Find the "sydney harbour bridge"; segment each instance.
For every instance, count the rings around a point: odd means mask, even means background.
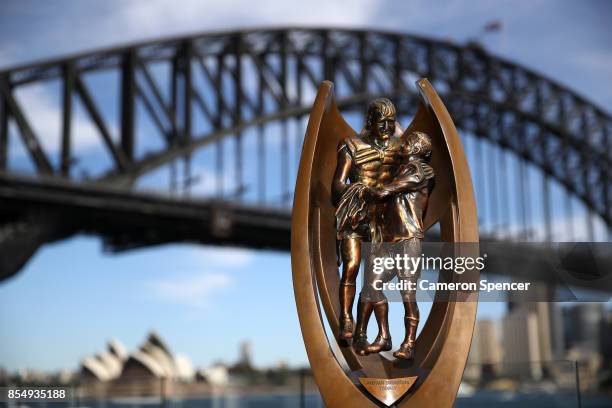
[[[334,82],[339,107],[353,128],[360,128],[368,100],[386,95],[395,102],[404,126],[417,108],[415,80],[426,76],[442,97],[458,127],[471,164],[483,238],[506,241],[535,241],[609,240],[612,229],[612,198],[609,191],[612,172],[612,117],[573,90],[523,66],[492,55],[477,43],[460,44],[399,33],[341,29],[288,28],[213,32],[159,40],[94,51],[0,71],[0,279],[15,275],[41,245],[82,233],[100,235],[107,250],[116,251],[173,242],[188,242],[289,250],[292,193],[306,120],[318,86],[325,78]]]

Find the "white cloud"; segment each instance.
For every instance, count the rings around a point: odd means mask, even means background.
[[[217,186],[219,182],[223,185],[226,192],[231,190],[231,186],[235,186],[235,179],[230,173],[232,170],[221,173],[221,174],[198,163],[193,163],[192,168],[192,175],[197,178],[191,188],[191,193],[195,196],[202,196],[207,197],[216,195],[217,191]]]
[[[247,266],[253,265],[255,258],[254,251],[249,249],[225,247],[205,247],[203,248],[199,247],[198,250],[192,252],[194,259],[201,260],[203,264],[220,269],[233,269],[235,268],[239,270]]]
[[[232,278],[227,274],[223,273],[200,273],[189,275],[177,276],[173,278],[158,280],[150,282],[146,285],[153,295],[159,300],[186,306],[198,309],[206,309],[210,304],[209,302],[212,296],[229,287],[233,282]]]
[[[373,12],[377,10],[379,3],[373,0],[367,0],[331,2],[318,0],[306,2],[281,2],[274,0],[262,0],[257,2],[246,0],[219,2],[204,2],[197,0],[188,0],[178,3],[171,0],[156,0],[152,1],[139,1],[124,3],[119,12],[119,24],[131,33],[150,35],[162,32],[184,32],[190,30],[215,29],[219,27],[272,24],[280,24],[286,25],[295,24],[310,25],[314,24],[355,25],[362,25],[370,21]]]
[[[566,217],[553,219],[551,226],[553,240],[557,242],[578,241],[590,241],[591,237],[589,233],[589,227],[586,214],[582,211],[575,211],[571,218]],[[597,241],[607,241],[608,238],[605,224],[602,219],[596,216],[592,216],[593,230],[593,235],[592,240]],[[568,236],[571,229],[572,235]]]
[[[47,23],[39,26],[34,38],[20,34],[28,40],[27,47],[14,48],[10,42],[0,40],[0,45],[5,50],[11,47],[10,59],[0,59],[1,66],[20,64],[37,59],[51,57],[136,41],[189,33],[224,29],[263,26],[319,25],[340,26],[357,26],[372,23],[372,17],[384,3],[373,0],[365,0],[330,2],[322,0],[315,0],[307,2],[292,2],[273,0],[252,1],[248,0],[221,1],[215,2],[195,0],[134,0],[129,2],[116,0],[107,2],[98,8],[78,5],[74,5],[69,13],[55,13],[44,7],[36,8],[29,20],[44,19]]]
[[[552,238],[552,242],[563,242],[590,241],[589,230],[586,215],[583,209],[576,210],[571,218],[560,216],[553,218],[550,225]],[[535,222],[531,228],[526,238],[524,235],[523,225],[514,223],[504,225],[501,230],[506,231],[510,231],[509,237],[512,239],[542,241],[546,241],[546,235],[545,226],[542,220]],[[606,241],[607,237],[604,222],[599,218],[594,215],[593,219],[594,237],[594,241]],[[487,233],[491,230],[495,232],[500,230],[500,226],[489,226],[481,233]],[[568,231],[572,232],[571,236]],[[505,236],[500,237],[505,239]]]
[[[37,86],[30,86],[17,89],[16,98],[21,108],[37,136],[46,153],[50,155],[57,155],[61,148],[61,140],[62,114],[61,105],[58,101],[54,101],[48,89]],[[73,113],[71,129],[73,154],[83,153],[90,149],[101,146],[102,140],[101,135],[88,118],[84,117],[82,113],[75,109],[73,103]],[[109,124],[109,132],[116,135],[118,130],[116,125]]]
[[[233,170],[231,168],[227,171],[221,174],[202,165],[200,160],[195,160],[191,162],[191,174],[193,178],[189,192],[191,197],[200,198],[209,198],[217,195],[217,185],[220,180],[224,187],[224,191],[227,195],[235,186],[236,181],[232,174]],[[137,188],[146,191],[156,191],[167,188],[169,178],[167,164],[156,171],[148,174],[138,180]],[[180,187],[182,184],[182,163],[179,163],[178,170],[178,181]]]

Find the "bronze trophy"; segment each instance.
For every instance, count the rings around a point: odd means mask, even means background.
[[[405,337],[392,354],[382,353],[393,349],[388,320],[389,305],[383,292],[374,288],[374,276],[364,267],[364,285],[359,296],[356,322],[352,313],[364,242],[376,250],[386,243],[397,245],[404,254],[419,256],[425,231],[439,221],[442,241],[454,243],[478,243],[478,231],[475,202],[469,169],[461,143],[449,114],[430,83],[423,79],[416,83],[421,95],[419,108],[411,124],[403,131],[396,121],[396,110],[391,101],[384,98],[374,100],[368,106],[363,131],[356,132],[344,121],[335,104],[332,84],[327,81],[321,84],[311,113],[301,158],[294,201],[292,225],[292,260],[294,288],[302,332],[314,376],[327,406],[388,406],[451,407],[454,402],[469,352],[477,305],[477,293],[462,294],[460,299],[452,297],[436,300],[418,338],[419,312],[414,290],[401,290],[404,315]],[[462,275],[440,270],[440,279],[457,282],[475,281],[479,275],[472,273]],[[387,281],[395,277],[402,282],[416,282],[419,272],[408,274],[397,271],[382,278]],[[368,342],[367,325],[373,313],[378,325],[378,334],[372,342]],[[326,336],[320,312],[319,299],[335,338]],[[338,355],[333,355],[332,349],[340,350]],[[330,347],[333,340],[338,347]]]

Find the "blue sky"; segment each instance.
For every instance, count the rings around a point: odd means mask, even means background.
[[[0,284],[0,365],[11,370],[30,367],[48,370],[77,366],[79,358],[104,347],[107,338],[116,337],[131,350],[141,342],[149,328],[158,330],[174,351],[189,355],[197,366],[236,358],[239,341],[252,340],[256,365],[265,366],[282,359],[296,365],[306,362],[294,305],[289,254],[185,245],[166,246],[116,255],[103,254],[99,240],[92,237],[77,237],[42,248],[18,276]],[[252,26],[318,25],[372,27],[450,39],[460,42],[477,36],[491,52],[513,59],[572,87],[610,112],[612,108],[612,50],[608,43],[612,35],[608,20],[612,6],[606,1],[569,2],[548,0],[508,1],[397,2],[368,0],[337,2],[239,1],[228,2],[174,1],[72,1],[39,2],[27,1],[4,1],[0,5],[0,67],[127,42],[190,32]],[[480,317],[499,317],[505,304],[485,303],[479,307]],[[482,35],[482,25],[498,18],[504,23],[501,32]],[[400,305],[392,311],[392,321],[399,321]],[[83,124],[82,133],[92,131]],[[111,112],[114,106],[102,106]]]

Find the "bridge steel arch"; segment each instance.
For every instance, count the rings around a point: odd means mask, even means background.
[[[113,195],[126,193],[138,178],[176,159],[188,159],[196,150],[233,136],[237,140],[232,159],[239,178],[243,171],[242,133],[249,127],[261,128],[267,123],[306,116],[319,83],[326,79],[335,82],[339,108],[362,112],[365,101],[378,96],[391,96],[402,113],[416,110],[414,80],[426,76],[444,99],[458,127],[507,150],[540,169],[549,178],[557,181],[600,217],[610,230],[612,219],[610,184],[612,173],[612,116],[570,89],[523,66],[492,55],[477,44],[465,45],[407,34],[369,30],[313,28],[276,28],[202,33],[104,49],[0,71],[0,217],[5,224],[4,243],[9,246],[26,239],[36,243],[14,263],[17,269],[42,242],[67,236],[82,229],[100,233],[111,247],[123,248],[136,246],[139,239],[147,244],[181,239],[178,237],[129,238],[120,226],[104,233],[93,219],[90,227],[80,227],[59,216],[44,222],[32,221],[33,214],[50,203],[65,202],[78,207],[90,192],[101,200],[99,207]],[[29,117],[15,92],[23,86],[53,80],[61,82],[61,145],[52,158],[33,129],[34,117]],[[113,162],[96,180],[83,180],[74,171],[75,156],[80,153],[72,148],[78,135],[73,130],[75,96],[80,100]],[[119,77],[120,88],[116,102],[120,112],[116,132],[102,112],[85,77],[92,73],[114,71]],[[136,111],[141,105],[163,139],[163,147],[143,155],[136,154]],[[10,170],[9,123],[13,123],[35,167],[35,174],[21,176]],[[259,186],[261,202],[248,210],[271,216],[265,200],[265,186]],[[160,63],[169,65],[170,76],[164,85],[152,67]],[[216,208],[231,208],[232,198],[219,196],[203,205],[225,202]],[[293,186],[288,169],[279,175],[288,195]],[[144,199],[136,193],[120,198],[126,202]],[[207,131],[195,132],[195,116]],[[155,202],[163,215],[170,204]],[[282,230],[288,226],[287,219],[274,225]],[[281,157],[289,148],[282,141]],[[265,154],[265,146],[259,146],[258,154]],[[216,157],[217,163],[224,161],[221,152]]]

